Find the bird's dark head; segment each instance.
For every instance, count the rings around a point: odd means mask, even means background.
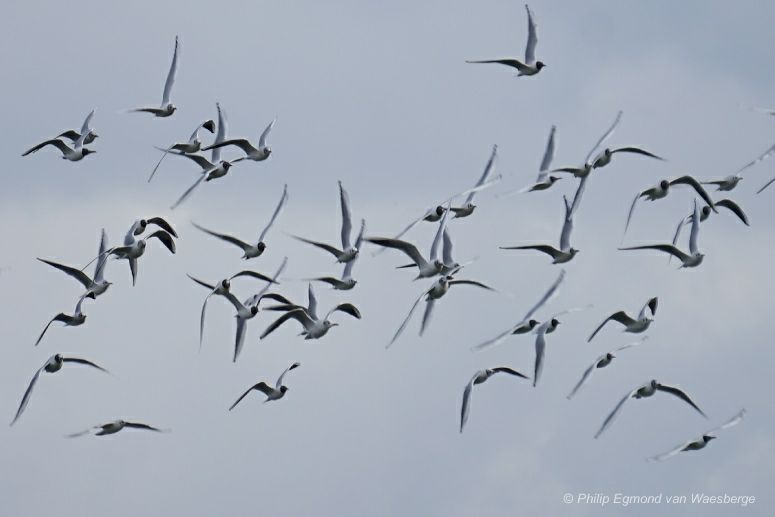
[[[701,219],[707,218],[710,214],[712,210],[710,206],[707,205],[702,207],[701,212]]]
[[[339,326],[339,324],[338,323],[334,323],[327,320],[324,323],[324,324],[326,328],[330,328],[335,326]]]
[[[528,326],[531,330],[536,327],[539,323],[540,322],[534,319],[530,319],[528,322]]]
[[[209,131],[210,133],[214,133],[215,131],[215,122],[211,119],[209,120],[208,120],[202,124],[202,127]]]
[[[647,384],[653,389],[655,389],[657,388],[659,384],[657,380],[653,379]]]
[[[264,242],[260,242],[257,244],[257,248],[260,253],[262,253],[264,252],[266,248],[266,244]]]
[[[546,66],[542,61],[537,61],[535,65],[536,69],[540,71],[540,70]]]
[[[435,212],[438,216],[442,216],[445,210],[444,207],[439,205],[439,206],[436,207]]]
[[[571,256],[575,256],[581,250],[570,247],[569,253],[571,254]]]
[[[175,112],[177,108],[175,105],[170,103],[169,105],[168,103],[166,110],[171,114]]]
[[[85,148],[83,148],[83,155],[86,156],[86,155],[96,153],[96,151]]]
[[[272,154],[272,150],[270,146],[266,146],[264,150],[267,157]]]
[[[279,388],[279,389],[282,394],[285,394],[287,392],[289,388],[283,385]]]
[[[59,363],[63,362],[63,356],[60,354],[58,353],[54,355],[53,358],[55,362]]]
[[[668,181],[663,179],[663,180],[660,181],[659,185],[660,189],[665,190],[667,190],[668,189],[670,185]]]
[[[433,263],[435,268],[439,270],[441,270],[442,269],[444,265],[442,261],[437,259]]]
[[[221,287],[226,290],[229,290],[230,288],[230,281],[227,279],[223,279],[221,282]]]
[[[557,327],[561,322],[556,318],[552,318],[551,322],[550,323],[552,327]]]
[[[250,308],[250,313],[254,316],[258,313],[259,309],[257,305],[255,305]]]
[[[550,175],[548,178],[551,184],[553,184],[561,179],[561,177]]]
[[[717,437],[710,435],[704,435],[703,438],[703,440],[706,444]]]
[[[227,171],[232,167],[232,163],[228,161],[223,161],[223,169]]]

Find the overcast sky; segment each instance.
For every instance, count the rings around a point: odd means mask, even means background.
[[[775,356],[768,334],[772,307],[775,228],[770,212],[775,189],[754,194],[775,172],[775,161],[756,166],[730,195],[749,214],[750,229],[723,211],[702,224],[699,239],[706,261],[696,270],[680,271],[661,254],[617,252],[629,204],[636,193],[665,179],[689,173],[705,179],[728,175],[775,142],[775,119],[744,107],[775,106],[772,27],[775,5],[759,2],[533,2],[539,32],[537,56],[548,65],[537,77],[517,79],[505,66],[467,65],[464,60],[523,55],[526,36],[525,6],[517,1],[455,2],[128,2],[12,2],[0,17],[4,177],[0,197],[0,292],[3,359],[0,363],[0,414],[10,422],[33,372],[56,351],[87,358],[111,370],[113,377],[75,366],[41,377],[26,412],[14,427],[0,426],[0,513],[4,515],[451,515],[683,515],[771,515],[775,414],[769,387]],[[339,325],[320,341],[303,341],[292,323],[259,342],[272,313],[251,320],[243,354],[235,366],[233,308],[222,298],[210,303],[203,351],[198,353],[198,315],[205,292],[184,274],[216,281],[245,267],[237,249],[196,231],[192,221],[250,240],[257,238],[287,182],[291,201],[269,237],[267,253],[246,265],[268,274],[289,256],[280,291],[305,302],[307,277],[341,272],[329,255],[291,239],[289,233],[337,243],[340,223],[336,180],[348,188],[355,219],[366,218],[370,235],[391,235],[435,201],[475,183],[495,143],[502,183],[476,197],[476,213],[449,225],[459,262],[477,259],[458,276],[492,284],[500,293],[457,287],[437,304],[435,316],[423,339],[416,319],[391,350],[384,347],[427,281],[413,282],[398,253],[363,254],[355,267],[357,289],[343,293],[317,288],[323,310],[346,300],[359,306],[363,320],[336,314]],[[549,341],[540,385],[497,377],[475,389],[466,433],[458,434],[462,389],[477,369],[505,365],[532,374],[533,336],[516,337],[497,349],[474,354],[469,348],[516,323],[560,272],[544,254],[500,251],[497,246],[537,242],[557,244],[562,223],[562,194],[573,194],[576,180],[564,179],[548,192],[497,198],[534,180],[550,126],[557,125],[556,166],[577,165],[620,108],[625,114],[611,145],[639,145],[668,158],[666,163],[625,155],[593,176],[576,219],[572,245],[582,251],[569,265],[561,293],[536,316],[543,318],[566,308],[594,304],[592,309],[567,315]],[[80,285],[34,257],[82,266],[94,256],[101,227],[118,243],[136,217],[168,217],[180,234],[176,256],[150,243],[134,289],[126,262],[111,262],[105,276],[115,284],[97,302],[85,301],[86,324],[77,328],[52,327],[38,348],[32,343],[53,314],[72,311]],[[174,213],[168,207],[197,176],[195,164],[169,157],[150,186],[145,181],[159,155],[152,147],[186,139],[197,124],[215,116],[215,101],[228,111],[231,135],[253,138],[276,116],[269,161],[240,163],[223,179],[207,184]],[[624,352],[571,402],[564,397],[596,356],[632,340],[616,328],[607,328],[589,345],[585,337],[615,310],[637,311],[652,295],[660,298],[648,345]],[[564,505],[563,493],[756,496],[752,507]],[[628,234],[628,243],[669,241],[677,222],[693,205],[690,190],[676,188],[667,199],[639,206]],[[23,150],[80,122],[95,107],[96,154],[78,163],[65,162],[50,148],[22,159]],[[607,413],[628,390],[651,378],[683,387],[710,416],[707,422],[679,401],[661,395],[632,403],[599,441],[591,438]],[[749,416],[705,449],[653,465],[644,459],[699,435],[744,408]],[[176,33],[182,45],[173,99],[179,110],[168,120],[123,112],[128,108],[159,103]],[[65,435],[118,417],[172,429],[170,434],[132,432],[68,440]],[[294,360],[303,365],[285,378],[290,390],[283,400],[265,405],[258,394],[227,410],[240,393],[259,380],[273,381]],[[406,236],[426,251],[436,227],[427,223]],[[243,299],[260,287],[248,280],[232,284]]]

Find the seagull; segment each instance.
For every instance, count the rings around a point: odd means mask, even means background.
[[[191,223],[198,229],[210,235],[241,248],[243,252],[242,258],[246,260],[258,257],[262,255],[266,248],[266,244],[264,241],[270,229],[285,206],[288,200],[287,183],[284,187],[280,200],[271,217],[268,223],[259,236],[258,241],[255,245],[247,243],[232,236],[215,232],[207,229],[195,223]]]
[[[352,276],[352,270],[357,260],[357,256],[352,260],[345,263],[341,278],[331,277],[332,276],[314,278],[311,280],[327,283],[332,286],[335,290],[352,290],[358,282]],[[354,247],[356,249],[360,249],[363,240],[364,234],[366,228],[365,223],[365,219],[362,219],[360,231],[357,237]]]
[[[649,458],[648,461],[660,461],[679,454],[680,452],[701,450],[706,447],[710,441],[716,438],[715,434],[719,431],[735,426],[742,420],[746,413],[746,409],[743,409],[729,420],[723,424],[711,430],[704,433],[700,437],[684,443],[664,453]]]
[[[644,305],[636,320],[621,310],[612,314],[601,323],[590,336],[586,342],[590,342],[603,327],[610,321],[615,321],[625,326],[625,332],[634,333],[640,333],[646,331],[652,323],[656,313],[658,302],[658,297],[653,297]]]
[[[104,270],[106,266],[107,258],[106,252],[107,246],[107,236],[105,230],[102,229],[97,261],[93,279],[91,278],[81,270],[54,262],[38,258],[38,260],[55,268],[74,278],[83,285],[86,290],[81,296],[95,299],[106,291],[112,283],[108,281],[104,280]]]
[[[453,248],[454,246],[448,228],[445,227],[443,234],[442,259],[443,266],[441,272],[442,275],[452,274],[467,264],[462,265],[455,261],[453,257]],[[411,268],[416,268],[418,264],[413,263],[397,267],[398,269]]]
[[[124,245],[132,245],[135,241],[135,237],[142,234],[146,230],[148,225],[154,225],[170,234],[173,237],[177,238],[178,236],[171,224],[161,217],[153,217],[146,219],[138,219],[132,224],[124,239]]]
[[[540,166],[538,175],[534,184],[530,185],[518,192],[526,192],[543,191],[552,187],[556,181],[562,178],[550,174],[549,169],[555,153],[555,138],[556,126],[552,125],[551,128],[545,151]]]
[[[581,378],[566,398],[569,400],[574,397],[579,390],[587,381],[595,370],[608,366],[616,357],[616,353],[641,344],[649,338],[646,336],[637,341],[626,344],[598,357],[584,372]]]
[[[458,208],[452,207],[450,208],[454,214],[454,218],[460,218],[467,217],[472,214],[476,207],[473,203],[474,196],[476,195],[476,190],[470,192],[462,206]],[[494,168],[494,164],[497,156],[497,145],[493,145],[492,151],[482,175],[474,187],[474,189],[486,184],[487,181]]]
[[[592,169],[592,159],[596,152],[613,134],[621,119],[623,112],[620,110],[611,126],[608,129],[598,140],[589,152],[582,166],[578,167],[569,167],[551,170],[552,173],[557,172],[570,173],[575,177],[581,179],[587,177],[590,173]]]
[[[498,63],[515,68],[518,72],[517,76],[532,76],[537,74],[545,65],[544,63],[535,59],[535,50],[537,42],[537,28],[534,22],[532,12],[526,3],[525,8],[527,12],[528,20],[528,38],[525,53],[524,63],[516,58],[510,58],[487,60],[470,60],[465,62],[470,63]]]
[[[629,153],[642,155],[662,161],[666,161],[665,159],[645,150],[635,147],[622,147],[614,149],[606,148],[601,154],[596,157],[592,163],[592,168],[595,169],[603,167],[607,165],[611,162],[612,158],[615,153]]]
[[[266,127],[259,137],[258,148],[254,147],[247,139],[230,139],[221,141],[204,148],[204,151],[217,149],[227,146],[233,145],[238,147],[245,152],[246,156],[232,160],[235,162],[244,160],[263,161],[267,159],[272,153],[271,147],[266,144],[266,140],[276,121],[275,119]]]
[[[83,436],[93,431],[97,431],[94,436],[101,436],[114,434],[126,428],[129,429],[134,429],[147,430],[157,432],[169,432],[169,430],[160,429],[146,424],[134,422],[129,422],[122,420],[118,420],[97,426],[80,432],[67,435],[67,437],[72,438]]]
[[[71,357],[66,357],[60,354],[55,354],[48,359],[41,368],[37,370],[23,396],[22,400],[15,416],[10,425],[13,425],[19,418],[27,406],[33,389],[36,384],[41,372],[54,373],[60,370],[65,363],[71,363],[80,364],[93,367],[104,372],[109,373],[103,368],[90,361],[83,359]]]
[[[119,259],[126,259],[129,264],[133,282],[133,287],[136,283],[137,271],[137,261],[144,253],[147,245],[147,241],[153,238],[158,239],[172,254],[176,254],[176,246],[173,238],[171,234],[164,230],[157,230],[146,238],[138,240],[127,245],[112,248],[106,252],[107,256],[113,256]]]
[[[276,381],[275,387],[269,386],[266,382],[262,381],[254,385],[247,390],[233,403],[229,409],[231,411],[253,390],[261,391],[267,397],[264,402],[267,402],[281,399],[289,389],[281,383],[288,372],[300,366],[301,362],[295,362],[285,370]]]
[[[570,246],[570,238],[573,227],[573,214],[576,201],[573,204],[569,203],[567,197],[563,196],[565,207],[565,218],[560,238],[560,250],[548,245],[536,245],[516,246],[500,247],[500,249],[511,250],[522,250],[531,249],[536,250],[551,256],[553,260],[552,264],[559,264],[569,262],[580,251]],[[578,201],[581,196],[575,196]]]
[[[74,143],[80,139],[81,135],[86,135],[83,141],[84,146],[93,142],[98,136],[96,132],[89,126],[96,110],[92,110],[87,116],[82,125],[80,132],[72,129],[59,134],[56,138],[66,138],[70,140]]]
[[[739,206],[733,201],[728,199],[725,199],[714,202],[716,207],[722,207],[726,208],[739,218],[741,222],[747,226],[750,226],[747,216]],[[689,224],[693,219],[693,214],[690,214],[688,217],[682,218],[677,227],[673,238],[672,245],[675,246],[678,240],[683,227],[685,224]],[[709,217],[712,212],[710,206],[705,205],[700,211],[700,222],[704,222]]]
[[[263,289],[256,294],[246,299],[244,303],[240,302],[229,290],[223,294],[232,304],[235,308],[237,312],[235,316],[237,324],[236,328],[235,347],[233,361],[235,363],[243,347],[247,328],[247,321],[258,315],[260,301],[265,297],[276,299],[265,294],[271,284],[269,282]],[[271,279],[274,281],[281,275],[285,268],[287,263],[287,257],[285,257],[277,270]]]
[[[423,257],[415,245],[398,239],[382,238],[365,238],[366,241],[383,247],[396,249],[406,254],[417,266],[419,270],[418,276],[414,279],[434,277],[443,271],[444,265],[443,261],[438,259],[438,250],[446,225],[449,210],[445,210],[439,222],[439,226],[430,249],[430,256],[428,261]]]
[[[697,242],[700,220],[700,215],[696,200],[694,201],[694,210],[692,218],[692,226],[690,236],[690,245],[689,254],[682,251],[672,244],[662,244],[646,245],[622,248],[617,248],[620,250],[633,250],[652,249],[668,253],[676,257],[683,262],[680,268],[692,268],[700,265],[704,258],[704,254],[700,253],[698,249]]]
[[[160,107],[156,108],[152,107],[147,107],[132,109],[131,112],[145,112],[150,113],[157,117],[170,117],[176,110],[176,106],[170,102],[170,96],[172,87],[174,83],[177,70],[179,50],[179,46],[178,37],[176,36],[175,41],[175,45],[173,57],[169,71],[165,83],[162,101]]]
[[[343,303],[336,306],[327,313],[323,318],[319,318],[317,314],[317,301],[311,283],[308,287],[309,300],[309,304],[307,308],[292,304],[270,307],[266,310],[282,310],[287,312],[267,327],[260,337],[262,340],[283,324],[290,319],[295,319],[304,327],[304,331],[300,334],[305,336],[305,339],[317,339],[325,335],[331,327],[339,325],[329,321],[329,317],[335,312],[343,312],[357,319],[361,319],[361,313],[355,306],[349,303]]]
[[[560,324],[559,320],[554,317],[549,320],[541,324],[536,328],[535,357],[533,384],[535,388],[542,373],[545,355],[546,339],[546,334],[554,332]]]
[[[229,171],[233,164],[228,161],[222,161],[215,163],[209,161],[203,156],[195,154],[189,154],[156,147],[157,149],[167,154],[171,154],[185,157],[190,159],[199,165],[201,169],[201,174],[195,183],[184,192],[181,196],[170,208],[175,209],[184,201],[188,198],[195,188],[199,186],[204,181],[210,181],[225,176]]]
[[[39,336],[35,343],[35,347],[39,344],[51,324],[55,321],[62,322],[66,326],[80,326],[86,321],[86,315],[82,313],[82,303],[85,297],[83,296],[78,299],[78,301],[76,305],[74,315],[69,315],[64,313],[60,313],[53,317],[47,324]]]
[[[708,206],[712,210],[717,212],[715,205],[711,198],[705,190],[697,180],[690,176],[686,175],[670,181],[666,180],[661,180],[658,185],[642,191],[635,196],[629,211],[622,239],[624,239],[637,203],[640,198],[650,201],[666,198],[670,191],[670,187],[677,185],[687,185],[693,188]]]
[[[341,241],[342,245],[341,250],[333,246],[323,243],[296,236],[292,236],[298,240],[317,247],[331,253],[336,259],[338,263],[346,263],[355,259],[359,253],[359,249],[351,244],[352,219],[349,196],[339,180],[340,199],[342,215]]]
[[[89,154],[95,153],[96,151],[83,147],[85,141],[91,133],[86,133],[77,139],[71,147],[59,139],[49,139],[29,149],[22,154],[23,157],[33,153],[49,145],[52,145],[58,148],[62,154],[62,158],[72,162],[79,161]]]
[[[722,179],[702,182],[704,184],[714,185],[717,187],[717,191],[730,191],[734,189],[743,178],[742,172],[751,167],[769,158],[775,151],[775,143],[756,158],[739,169],[735,174],[727,176]],[[768,186],[769,184],[761,189],[762,190]]]
[[[204,328],[206,307],[210,297],[216,295],[225,296],[230,292],[231,282],[234,278],[249,277],[266,282],[269,284],[280,284],[276,280],[258,272],[248,270],[244,270],[222,280],[215,285],[209,284],[190,275],[186,275],[196,283],[210,290],[210,292],[205,299],[202,306],[200,320],[200,350],[201,350]],[[262,296],[275,299],[280,296],[269,293]],[[279,301],[284,302],[288,300],[281,296]]]
[[[620,412],[625,403],[630,399],[639,399],[649,397],[653,395],[659,391],[667,393],[679,398],[691,406],[704,417],[707,418],[705,414],[690,398],[687,394],[680,389],[659,383],[657,380],[651,380],[628,393],[616,406],[603,423],[601,427],[594,436],[596,439],[608,428],[615,418]]]
[[[540,324],[537,320],[531,319],[532,315],[545,305],[557,292],[565,277],[565,270],[562,270],[556,279],[549,288],[533,307],[527,312],[519,322],[497,336],[473,347],[472,350],[480,350],[500,343],[505,340],[508,336],[518,334],[525,334],[534,330]]]
[[[455,285],[472,285],[490,291],[494,291],[494,289],[480,282],[468,280],[458,280],[453,278],[452,274],[448,274],[442,276],[433,282],[431,286],[421,294],[414,303],[405,319],[394,335],[390,342],[385,348],[389,348],[397,339],[403,331],[410,320],[415,310],[421,301],[425,298],[426,306],[420,330],[419,335],[422,336],[431,318],[435,302],[446,294],[450,288]]]
[[[477,371],[469,382],[464,390],[461,411],[461,417],[460,432],[461,434],[467,421],[470,410],[470,405],[471,393],[474,386],[486,382],[489,378],[498,373],[504,373],[525,379],[529,379],[528,377],[513,369],[508,367],[496,367]]]
[[[415,219],[410,223],[398,234],[393,239],[399,239],[418,224],[423,221],[430,222],[439,222],[446,211],[446,206],[458,197],[485,190],[499,182],[503,177],[499,174],[492,179],[479,186],[468,189],[462,192],[457,193],[434,205],[428,209],[419,217]],[[381,248],[375,255],[385,250],[385,248]]]
[[[203,128],[207,130],[211,133],[215,133],[215,125],[214,120],[210,119],[197,126],[187,142],[179,142],[174,144],[167,148],[167,149],[157,163],[147,181],[150,183],[157,170],[168,153],[170,151],[176,151],[187,154],[199,152],[201,148],[201,141],[199,137],[199,131]]]

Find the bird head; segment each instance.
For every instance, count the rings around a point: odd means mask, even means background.
[[[223,289],[228,291],[230,288],[230,281],[227,279],[223,279],[220,284]]]
[[[439,270],[441,270],[442,269],[444,265],[442,261],[437,259],[433,263],[435,268]]]
[[[288,390],[289,388],[283,385],[282,384],[279,389],[282,394],[285,394]]]
[[[551,184],[553,184],[561,179],[561,177],[550,175],[548,178]]]
[[[556,318],[552,318],[552,319],[550,322],[551,326],[553,327],[557,327],[561,322]]]
[[[222,164],[223,169],[227,171],[232,167],[232,163],[228,161],[223,161]]]
[[[84,156],[87,156],[85,155],[96,153],[96,151],[85,148],[84,147],[82,151]]]
[[[616,357],[611,353],[610,352],[606,354],[606,359],[609,361]]]
[[[705,435],[702,438],[703,440],[706,444],[717,437],[710,435]]]
[[[266,146],[264,150],[265,153],[267,157],[272,154],[272,150],[270,146]]]
[[[440,205],[436,207],[435,212],[438,216],[442,216],[445,210],[443,206]]]
[[[211,119],[208,120],[202,124],[202,127],[207,130],[211,133],[215,133],[215,122]]]
[[[168,111],[170,115],[171,114],[175,112],[177,108],[175,105],[170,103],[166,107],[166,111]]]
[[[339,325],[338,323],[334,323],[327,320],[324,323],[325,328],[328,328],[326,329]]]
[[[250,311],[251,315],[255,316],[257,314],[259,310],[258,305],[253,305],[252,307],[251,305]]]
[[[538,70],[540,70],[546,66],[545,63],[541,62],[542,61],[537,61],[535,64],[535,68]]]

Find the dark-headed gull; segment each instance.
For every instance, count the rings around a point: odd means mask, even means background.
[[[556,294],[565,277],[565,270],[562,270],[556,279],[538,301],[522,318],[519,322],[497,336],[473,347],[472,350],[480,350],[500,343],[511,335],[520,334],[525,334],[535,329],[539,325],[539,321],[530,318]]]
[[[349,290],[354,288],[357,282],[357,281],[352,275],[352,271],[358,257],[357,256],[352,260],[346,262],[343,269],[342,277],[338,278],[329,276],[312,278],[312,280],[327,283],[337,290]],[[355,246],[354,244],[355,249],[360,249],[363,240],[364,234],[366,228],[365,224],[365,220],[362,220],[360,231],[356,239]]]
[[[676,455],[681,452],[701,450],[705,448],[711,440],[717,438],[716,434],[720,431],[737,425],[744,417],[747,410],[743,409],[729,420],[719,426],[712,429],[704,433],[699,437],[683,443],[676,447],[666,452],[659,454],[647,459],[650,461],[660,461]]]
[[[93,432],[95,436],[103,436],[117,433],[124,429],[132,429],[145,430],[157,432],[169,432],[169,429],[160,429],[143,423],[120,420],[115,420],[115,421],[100,425],[95,426],[86,430],[80,432],[67,435],[67,437],[72,438],[83,436]]]
[[[280,199],[268,223],[259,236],[256,244],[252,244],[248,243],[229,235],[216,232],[203,227],[195,223],[191,223],[198,229],[212,236],[241,248],[243,252],[242,258],[246,260],[261,256],[265,250],[267,246],[264,240],[274,223],[288,201],[287,184],[286,184]]]
[[[474,195],[475,197],[477,191],[473,190],[469,194],[461,207],[451,207],[450,209],[454,214],[454,218],[461,218],[466,217],[472,214],[476,207],[473,203]],[[481,187],[487,183],[489,177],[494,169],[495,163],[497,156],[497,145],[493,145],[490,157],[489,157],[482,175],[474,187],[474,189]]]
[[[486,382],[489,378],[498,373],[503,373],[518,377],[525,379],[529,379],[528,377],[513,369],[508,367],[496,367],[477,371],[467,385],[464,391],[462,402],[461,412],[460,433],[462,433],[469,416],[471,393],[474,386]]]
[[[94,277],[92,278],[79,269],[43,259],[38,258],[38,260],[55,268],[74,278],[83,285],[86,290],[81,296],[95,299],[106,291],[112,283],[103,279],[107,260],[107,236],[105,230],[102,229]]]
[[[648,151],[635,147],[629,146],[631,147],[624,147],[612,149],[608,148],[604,149],[602,153],[596,157],[592,163],[592,168],[594,169],[603,167],[609,164],[616,153],[628,153],[641,155],[662,161],[666,161],[665,159]]]
[[[416,309],[421,301],[425,300],[426,305],[419,334],[422,336],[430,321],[436,301],[445,295],[453,285],[470,285],[484,289],[494,291],[494,289],[482,283],[476,281],[455,279],[451,274],[445,274],[433,282],[431,286],[420,295],[414,303],[406,317],[386,348],[389,348],[397,339],[401,334],[407,325]]]
[[[55,373],[62,369],[65,363],[79,364],[92,367],[107,373],[107,370],[90,361],[83,359],[71,357],[66,357],[60,354],[55,354],[48,359],[41,368],[37,370],[23,396],[22,400],[15,416],[11,424],[12,425],[17,421],[27,406],[33,390],[41,373]]]
[[[92,119],[96,110],[92,110],[85,119],[82,125],[80,132],[72,129],[66,131],[58,135],[57,138],[66,138],[70,140],[74,143],[80,139],[81,135],[88,135],[83,139],[83,144],[87,145],[93,142],[98,136],[96,132],[90,126],[91,119]]]
[[[74,314],[70,315],[64,313],[60,313],[55,316],[48,322],[35,342],[35,347],[39,344],[45,334],[52,323],[56,321],[61,322],[66,326],[79,326],[86,322],[86,316],[82,311],[82,304],[85,297],[80,297],[75,308]]]
[[[658,244],[619,248],[619,250],[642,250],[651,249],[664,252],[676,257],[682,262],[681,268],[691,268],[699,266],[702,262],[705,255],[699,252],[697,243],[699,230],[700,218],[700,213],[695,199],[690,238],[689,254],[685,253],[672,244]]]
[[[132,109],[131,112],[145,112],[150,113],[157,117],[170,117],[176,110],[176,106],[170,102],[171,90],[175,81],[178,63],[179,49],[179,44],[178,37],[176,36],[173,56],[172,60],[165,83],[162,101],[158,108],[152,107],[147,107]]]
[[[596,370],[608,366],[616,357],[616,353],[641,344],[649,337],[647,335],[639,340],[631,343],[626,344],[598,357],[584,372],[580,379],[566,398],[569,400],[574,397],[579,390],[587,381]]]
[[[330,253],[335,257],[338,263],[345,263],[354,260],[359,253],[359,249],[351,244],[352,222],[352,216],[350,206],[349,196],[347,192],[339,180],[340,202],[342,215],[341,238],[341,250],[328,244],[296,236],[293,237],[302,242],[313,245]]]
[[[576,167],[566,167],[552,170],[551,172],[560,172],[572,174],[575,177],[580,178],[584,178],[588,176],[592,170],[593,158],[598,149],[612,136],[621,119],[623,112],[620,110],[611,126],[602,135],[591,149],[585,159],[583,165]]]
[[[615,321],[621,324],[625,327],[624,331],[631,333],[641,333],[648,329],[655,316],[658,304],[658,297],[653,297],[644,305],[636,319],[632,318],[628,314],[621,310],[612,314],[603,321],[594,331],[587,340],[589,343],[603,327],[610,321]]]
[[[215,133],[215,125],[214,120],[210,119],[197,126],[187,142],[180,142],[173,144],[167,148],[167,152],[164,153],[157,163],[147,181],[150,182],[164,159],[167,155],[169,151],[176,151],[187,154],[191,154],[200,151],[201,147],[201,141],[199,137],[199,131],[203,128],[207,130],[211,133]]]
[[[730,191],[734,189],[743,178],[742,173],[747,169],[754,166],[770,157],[775,151],[775,143],[753,160],[742,167],[734,174],[717,180],[706,181],[702,182],[703,184],[714,185],[717,187],[717,191]],[[760,189],[760,191],[767,187],[769,183]]]
[[[135,237],[142,234],[147,229],[148,225],[156,226],[170,234],[173,237],[177,238],[178,236],[171,224],[159,216],[146,219],[137,219],[131,226],[125,237],[124,242],[125,245],[129,245],[135,242]]]
[[[750,226],[747,216],[737,203],[728,199],[723,199],[713,203],[717,207],[722,207],[726,208],[739,218],[738,219],[747,226]],[[686,217],[681,219],[676,229],[672,243],[674,247],[676,245],[683,227],[687,224],[691,223],[693,219],[693,214],[691,214]],[[710,206],[705,205],[700,210],[700,222],[705,222],[712,212]]]
[[[215,163],[208,160],[203,156],[196,154],[190,154],[159,148],[157,149],[167,154],[171,154],[188,158],[196,163],[201,168],[201,173],[199,177],[178,199],[170,208],[175,209],[188,198],[191,194],[202,182],[206,182],[223,177],[227,174],[232,166],[232,163],[228,161],[222,161]]]
[[[443,261],[438,258],[439,247],[441,243],[446,225],[449,210],[445,210],[439,222],[439,226],[430,249],[430,255],[428,261],[424,258],[415,245],[398,239],[382,238],[365,238],[366,241],[383,247],[396,249],[403,252],[417,265],[419,272],[416,279],[423,278],[429,278],[438,275],[443,271],[444,265]]]
[[[95,153],[96,151],[83,147],[85,140],[89,135],[88,133],[78,138],[71,147],[59,139],[53,139],[47,140],[29,149],[22,154],[22,156],[27,156],[49,145],[56,147],[62,154],[62,158],[72,162],[79,161],[89,154]]]
[[[652,380],[629,392],[615,407],[611,413],[606,418],[594,437],[597,438],[610,426],[623,407],[626,402],[631,399],[638,399],[650,397],[659,392],[664,392],[674,396],[682,400],[691,406],[704,417],[707,418],[705,414],[691,399],[685,392],[678,388],[662,384],[656,380]]]
[[[147,245],[147,241],[154,238],[160,241],[172,254],[176,254],[176,246],[173,236],[165,230],[158,230],[143,239],[134,240],[130,243],[122,246],[112,248],[105,253],[109,256],[113,256],[119,259],[124,259],[128,261],[133,282],[133,287],[136,283],[138,259],[144,255]]]
[[[576,201],[572,205],[564,195],[565,216],[560,238],[560,245],[559,249],[546,245],[541,244],[537,245],[509,246],[499,248],[507,250],[536,250],[551,256],[553,260],[552,264],[559,264],[568,262],[573,259],[579,250],[572,247],[570,243],[570,239],[573,227],[573,214]],[[578,195],[575,199],[580,200],[582,196]]]
[[[690,176],[686,175],[670,181],[666,180],[662,180],[655,186],[644,190],[637,194],[633,200],[628,214],[622,240],[626,234],[637,202],[641,199],[652,201],[665,198],[670,192],[672,186],[681,185],[691,186],[699,196],[700,196],[710,209],[717,212],[713,201],[709,195],[697,180]]]
[[[204,148],[203,151],[220,148],[233,145],[245,152],[245,156],[232,160],[235,162],[244,160],[259,161],[266,160],[272,153],[271,147],[266,144],[266,140],[276,121],[276,118],[264,129],[259,138],[258,147],[253,146],[247,139],[229,139],[218,142]]]
[[[538,39],[537,34],[537,27],[534,21],[532,12],[526,3],[525,8],[527,12],[528,22],[528,36],[524,60],[523,62],[516,58],[509,58],[485,60],[470,60],[465,62],[470,63],[496,63],[505,65],[516,69],[519,76],[532,76],[537,74],[546,65],[542,62],[535,59],[535,51]]]
[[[267,402],[281,399],[289,389],[286,386],[282,384],[284,378],[287,373],[301,365],[299,362],[295,362],[284,370],[277,380],[274,387],[270,386],[264,381],[259,382],[248,389],[230,406],[229,411],[233,410],[248,394],[255,390],[263,393],[267,397],[263,402]]]
[[[555,138],[556,126],[552,125],[550,131],[545,150],[539,169],[539,173],[534,183],[520,190],[519,192],[526,192],[543,191],[552,187],[561,178],[549,173],[549,169],[555,153]]]

